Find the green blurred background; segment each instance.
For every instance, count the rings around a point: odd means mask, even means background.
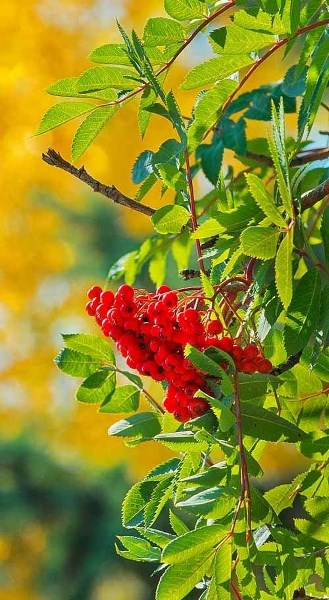
[[[68,158],[71,138],[77,123],[71,123],[40,138],[32,137],[40,118],[54,100],[42,91],[57,79],[76,75],[91,65],[86,58],[93,48],[109,41],[119,41],[114,22],[117,16],[127,29],[134,25],[140,33],[147,17],[163,12],[161,0],[75,0],[12,0],[2,4],[0,26],[2,43],[0,104],[0,167],[3,195],[0,244],[0,413],[1,417],[0,468],[0,600],[53,600],[147,600],[154,597],[151,570],[138,563],[127,563],[115,555],[115,535],[121,532],[120,507],[125,492],[134,480],[148,471],[150,467],[169,456],[169,451],[156,444],[128,449],[118,440],[108,438],[107,429],[114,420],[110,415],[98,414],[94,406],[78,405],[74,399],[75,382],[57,371],[52,360],[61,347],[60,333],[97,331],[84,312],[85,292],[92,283],[102,284],[109,267],[118,257],[136,247],[151,229],[147,219],[128,210],[115,208],[99,196],[88,193],[82,184],[42,162],[41,153],[50,145]],[[156,118],[142,144],[136,125],[136,105],[132,103],[115,117],[84,157],[86,168],[97,178],[131,195],[136,191],[130,180],[130,171],[135,158],[143,148],[156,148],[170,131]],[[284,462],[287,470],[294,469],[295,456],[287,446],[285,462],[270,446],[263,458],[270,478],[277,478]],[[278,57],[250,82],[251,87],[280,77],[280,61]],[[168,79],[172,86],[180,79],[186,64],[180,62]],[[205,45],[201,43],[187,57],[187,62],[197,60]],[[186,93],[181,98],[182,110],[189,113],[192,96]],[[152,197],[147,200],[155,207],[160,205],[160,198]]]

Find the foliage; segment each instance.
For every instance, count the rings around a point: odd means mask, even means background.
[[[97,595],[97,590],[106,584],[113,587],[117,574],[122,571],[114,549],[115,538],[121,528],[120,521],[120,504],[130,485],[123,467],[118,467],[96,472],[75,459],[66,464],[51,457],[41,444],[36,444],[29,430],[19,437],[0,443],[1,502],[2,512],[0,536],[2,553],[1,570],[1,594],[10,594],[11,579],[19,577],[19,584],[25,587],[27,593],[37,589],[39,597],[46,597],[50,600],[59,596],[83,600]],[[125,572],[126,584],[126,594],[122,598],[140,598],[140,587],[145,598],[152,598],[152,587],[141,583],[141,565],[127,563]],[[33,563],[31,572],[27,568],[27,555]],[[144,568],[144,580],[148,581],[149,568]]]
[[[189,400],[184,370],[170,380],[157,371],[153,378],[169,382],[163,408],[154,399],[139,376],[118,367],[106,340],[83,334],[64,335],[65,348],[55,362],[67,374],[85,378],[76,394],[80,402],[101,403],[100,412],[134,412],[112,425],[108,434],[122,438],[131,447],[152,439],[178,455],[154,468],[128,492],[123,504],[123,523],[130,535],[119,537],[118,554],[134,561],[161,563],[156,600],[183,599],[196,588],[202,600],[324,597],[328,581],[328,383],[329,379],[328,228],[328,170],[326,149],[308,148],[320,109],[328,110],[324,95],[328,82],[328,12],[324,3],[287,0],[256,3],[245,0],[218,3],[165,1],[167,16],[149,18],[141,38],[134,29],[130,35],[118,24],[123,43],[97,48],[89,57],[98,64],[74,79],[57,81],[48,92],[75,100],[61,100],[44,114],[38,133],[43,133],[79,115],[87,114],[73,138],[72,159],[77,161],[108,120],[134,98],[140,98],[138,125],[144,137],[155,114],[174,130],[157,150],[144,150],[137,158],[132,171],[133,182],[141,186],[136,196],[139,206],[114,189],[112,199],[136,210],[151,210],[141,202],[157,182],[169,199],[150,216],[155,233],[110,269],[108,282],[124,278],[127,283],[107,305],[100,287],[90,289],[87,309],[106,334],[117,342],[117,349],[141,374],[150,375],[152,371],[128,353],[133,336],[127,333],[127,346],[120,342],[130,311],[140,327],[143,309],[134,313],[133,297],[148,306],[150,319],[143,319],[143,337],[156,311],[152,341],[168,337],[162,317],[184,330],[185,355],[179,354],[178,343],[171,348],[198,382]],[[175,90],[167,89],[166,76],[170,67],[190,42],[229,9],[234,9],[230,21],[207,34],[215,56],[194,66],[181,81],[181,90],[199,89],[188,116],[181,110]],[[309,461],[308,468],[289,483],[271,488],[262,496],[256,479],[263,474],[259,461],[267,442],[293,444]],[[175,292],[170,311],[166,305],[168,289],[151,293],[131,288],[145,263],[154,284],[159,287],[166,278],[166,261],[169,251],[184,279],[199,275],[202,285],[184,286]],[[281,48],[292,60],[281,83],[269,83],[244,94],[241,89],[255,71]],[[286,529],[283,525],[281,512],[297,502],[304,512]],[[267,122],[267,135],[252,141],[247,134],[252,119]],[[234,167],[221,167],[229,149],[248,171],[240,174]],[[286,135],[286,116],[289,112],[297,117],[297,129],[293,138]],[[208,191],[196,199],[196,183],[201,172],[209,182]],[[217,338],[207,345],[208,321],[219,322]],[[158,529],[158,519],[165,510],[173,533]],[[179,317],[198,312],[199,330],[186,316],[186,331]],[[140,393],[150,402],[151,410],[138,412]],[[129,385],[116,385],[116,375],[127,377]],[[195,242],[197,265],[190,259],[191,243]],[[176,409],[180,393],[184,395],[185,410]],[[196,415],[190,408],[196,400],[203,409]],[[195,328],[194,343],[188,337]],[[170,385],[176,389],[173,401]]]

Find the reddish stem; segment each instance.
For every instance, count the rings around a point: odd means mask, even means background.
[[[248,528],[246,534],[246,540],[248,544],[250,540],[252,528],[251,527],[251,495],[247,465],[244,446],[243,443],[242,416],[239,392],[238,371],[235,371],[233,380],[234,396],[235,409],[236,413],[237,428],[240,459],[241,497],[241,502],[244,501],[246,509]]]
[[[191,172],[189,156],[187,149],[185,151],[186,171],[189,190],[190,211],[191,215],[192,227],[194,233],[197,229],[198,225],[196,211],[195,197]],[[195,243],[197,256],[200,269],[204,274],[206,270],[202,257],[202,252],[200,240],[196,238]]]
[[[237,87],[228,98],[224,104],[222,110],[223,114],[235,97],[257,68],[264,62],[277,50],[286,44],[293,39],[318,27],[328,25],[329,23],[329,19],[327,19],[316,23],[313,23],[297,30],[294,35],[282,39],[275,44],[261,57],[254,63],[244,76],[239,83]],[[213,130],[214,126],[212,126],[204,135],[203,139]]]
[[[205,19],[187,38],[180,48],[176,52],[171,59],[167,62],[156,72],[156,76],[160,76],[163,72],[167,71],[177,58],[193,40],[205,27],[219,16],[231,8],[235,5],[235,0],[232,0],[224,6],[217,10],[210,16]],[[150,83],[145,83],[133,91],[129,93],[114,101],[105,104],[105,106],[114,106],[120,104],[125,101],[133,97],[142,92],[149,87]]]
[[[239,591],[235,585],[231,581],[231,589],[236,600],[243,600],[242,596],[241,596]]]

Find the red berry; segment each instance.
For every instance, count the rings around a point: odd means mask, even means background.
[[[257,362],[257,368],[258,372],[263,373],[269,373],[272,371],[273,367],[272,363],[268,360],[263,358],[260,358]]]
[[[169,286],[165,285],[160,285],[156,290],[156,295],[159,295],[164,294],[171,291],[171,288]]]
[[[244,358],[248,359],[252,359],[256,358],[259,354],[259,350],[255,344],[249,344],[243,349]]]
[[[223,330],[223,326],[219,319],[218,321],[217,319],[210,321],[207,325],[207,333],[210,334],[216,334],[214,335],[221,333]]]
[[[93,286],[88,290],[87,295],[89,299],[98,298],[99,298],[102,292],[102,288],[98,286]]]
[[[193,418],[200,416],[205,413],[209,409],[209,405],[207,401],[202,398],[195,398],[191,399],[188,405],[188,409],[191,416]]]
[[[176,307],[177,306],[178,298],[177,294],[175,292],[169,291],[163,295],[162,301],[168,309],[172,309]]]
[[[124,300],[129,301],[127,300],[132,300],[134,296],[134,290],[130,285],[124,284],[118,288],[118,289],[115,296],[118,299]]]
[[[244,355],[244,352],[241,346],[235,344],[233,345],[232,354],[233,358],[237,361],[241,361]]]
[[[244,373],[248,373],[249,374],[254,373],[258,370],[258,366],[256,362],[252,360],[248,359],[243,359],[241,362],[241,368]]]
[[[103,292],[102,292],[100,296],[100,301],[105,305],[109,308],[108,309],[112,307],[114,300],[114,294],[112,291],[108,290]]]
[[[174,416],[179,422],[186,422],[191,418],[190,416],[189,409],[188,411],[187,407],[181,407],[181,406],[173,412]]]
[[[87,312],[90,316],[94,316],[96,312],[96,310],[99,304],[99,299],[96,297],[95,297],[86,304],[85,308]]]
[[[217,347],[226,352],[229,354],[231,354],[234,346],[233,341],[230,337],[226,336],[224,336],[219,340],[218,345]]]

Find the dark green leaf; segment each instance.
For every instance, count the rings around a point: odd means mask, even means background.
[[[259,406],[257,406],[244,402],[241,405],[243,431],[247,435],[264,440],[273,441],[283,440],[290,442],[295,442],[302,441],[308,435],[295,425],[272,412]]]
[[[317,269],[312,269],[303,275],[296,288],[293,294],[292,300],[287,313],[284,331],[284,342],[287,353],[291,355],[296,353],[304,348],[309,340],[315,328],[319,317],[320,301],[320,277]]]
[[[136,160],[133,168],[132,175],[132,181],[136,184],[143,182],[149,175],[153,173],[153,168],[152,161],[154,154],[154,152],[148,150],[144,150],[139,156]]]

